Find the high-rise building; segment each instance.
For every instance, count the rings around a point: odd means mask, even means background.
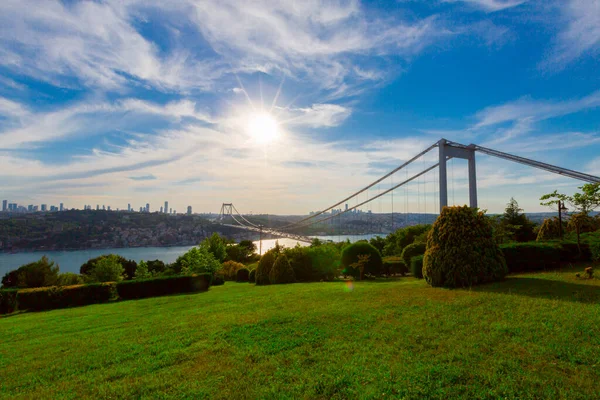
[[[2,211],[5,212],[7,211],[8,206],[8,202],[7,200],[3,200],[2,203]]]
[[[62,211],[60,212],[64,211],[64,207],[63,203],[60,203],[59,210],[60,211]]]
[[[164,212],[167,213],[168,213],[169,208],[168,205],[168,201],[165,201],[164,206]]]
[[[161,206],[160,209],[160,213],[163,213],[163,206]]]
[[[132,211],[131,210],[131,204],[128,203],[128,212]]]
[[[172,208],[170,208],[169,211],[170,214],[174,213],[173,212]]]
[[[107,207],[107,211],[111,211],[111,207],[110,205]]]
[[[99,209],[99,204],[97,204],[96,207],[96,211],[99,211],[100,207]]]
[[[43,212],[47,211],[47,205],[45,204],[41,204],[41,211]]]
[[[146,210],[145,210],[148,214],[150,211],[150,204],[148,203],[146,203]]]
[[[348,211],[348,205],[346,202],[345,207],[345,211]]]
[[[32,212],[33,210],[33,205],[28,205],[28,212]]]
[[[187,209],[187,214],[190,215],[192,214],[192,206],[188,206]]]
[[[37,205],[34,205],[33,210],[34,212],[38,212],[39,209]]]
[[[8,211],[17,211],[18,206],[17,203],[9,203],[8,206]]]
[[[144,212],[143,211],[143,207],[140,207],[139,210],[140,213]]]

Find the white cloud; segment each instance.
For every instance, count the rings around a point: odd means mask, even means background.
[[[294,126],[304,126],[313,128],[328,127],[333,127],[341,124],[350,116],[352,111],[350,108],[335,104],[314,104],[310,107],[304,108],[291,108],[283,110],[283,114],[286,116],[282,122],[287,125]]]
[[[527,2],[529,0],[442,0],[445,2],[462,2],[469,3],[477,7],[489,12],[494,12],[499,11],[510,8],[515,7]]]
[[[592,56],[598,54],[600,49],[600,0],[568,0],[561,2],[562,26],[556,38],[554,46],[548,57],[541,65],[545,69],[549,69],[556,68],[561,69],[575,60],[585,55]]]

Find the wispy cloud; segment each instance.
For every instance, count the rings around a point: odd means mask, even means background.
[[[150,174],[151,175],[136,176],[132,176],[128,178],[135,181],[144,181],[151,180],[155,180],[158,178],[154,175]]]
[[[547,59],[541,63],[541,68],[549,70],[562,69],[575,60],[585,55],[592,56],[599,54],[600,48],[600,0],[566,0],[560,3],[562,7],[559,9],[562,21],[560,25],[561,27],[557,36],[553,47],[548,55]]]
[[[445,2],[451,3],[460,2],[469,3],[476,7],[484,10],[488,12],[494,12],[499,11],[510,8],[515,7],[527,2],[529,0],[442,0]]]

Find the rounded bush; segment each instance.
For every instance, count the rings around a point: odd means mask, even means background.
[[[251,283],[255,283],[256,281],[256,269],[254,269],[250,271],[249,276],[249,282]]]
[[[296,281],[294,272],[288,259],[284,254],[280,254],[277,258],[269,274],[269,279],[271,284],[279,284],[292,283]]]
[[[406,266],[411,265],[411,259],[416,256],[424,255],[426,248],[426,243],[412,243],[405,247],[402,253],[402,258]]]
[[[225,280],[224,280],[222,276],[218,275],[215,274],[212,279],[210,286],[215,286],[224,285]]]
[[[460,207],[444,207],[428,235],[427,246],[423,262],[423,276],[430,285],[436,287],[465,287],[502,279],[508,272],[504,257],[493,237],[492,227],[484,213],[466,206]]]
[[[554,218],[549,218],[544,220],[538,231],[537,241],[544,241],[559,238],[560,234],[559,221],[557,217],[552,217]],[[565,232],[565,229],[562,230]]]
[[[237,269],[236,281],[239,282],[248,282],[249,280],[250,271],[246,268],[242,268],[238,270]]]
[[[341,262],[344,269],[343,274],[356,277],[360,276],[360,271],[356,268],[352,266],[359,261],[359,255],[368,255],[369,259],[365,266],[364,273],[372,275],[379,276],[383,273],[383,263],[381,255],[377,249],[369,243],[364,241],[350,244],[343,249],[342,254]]]
[[[411,268],[411,272],[413,276],[419,279],[423,279],[423,262],[424,256],[422,255],[418,255],[420,256],[415,256],[411,258],[410,266]]]
[[[243,268],[246,268],[244,264],[238,262],[232,261],[223,262],[219,271],[225,280],[237,280],[237,271]]]
[[[256,269],[255,281],[257,285],[265,285],[270,284],[269,277],[270,272],[274,264],[278,254],[273,249],[266,252],[261,258]]]

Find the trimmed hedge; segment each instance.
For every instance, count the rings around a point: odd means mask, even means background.
[[[499,245],[505,257],[508,268],[510,273],[546,270],[559,268],[562,263],[586,261],[592,260],[593,244],[581,243],[579,248],[576,243],[566,242],[527,242],[523,243],[512,243]]]
[[[423,279],[423,263],[424,255],[418,255],[420,256],[415,256],[411,258],[411,272],[413,276],[419,279]]]
[[[404,276],[408,271],[406,264],[398,257],[387,257],[383,259],[383,269],[385,274],[388,275],[400,274]]]
[[[135,299],[160,296],[181,293],[186,293],[204,291],[208,290],[211,279],[211,274],[197,274],[199,275],[176,276],[127,281],[123,281],[116,284],[117,293],[122,300]]]
[[[426,248],[426,243],[413,243],[405,246],[403,250],[401,256],[403,260],[405,265],[410,265],[413,257],[425,254]]]
[[[249,276],[249,282],[251,283],[255,283],[256,279],[256,269],[254,269],[250,271]]]
[[[80,306],[106,302],[115,296],[115,283],[99,283],[97,284],[81,285],[58,287],[58,286],[19,290],[17,294],[17,306],[19,310],[31,310],[36,311],[63,308],[74,306]]]
[[[16,310],[17,306],[17,294],[18,290],[14,289],[9,289],[5,290],[0,290],[0,314],[7,314],[11,313]]]
[[[351,267],[359,260],[358,255],[367,255],[370,257],[368,262],[365,266],[364,271],[365,275],[369,274],[376,276],[380,276],[383,271],[383,263],[381,255],[377,249],[366,241],[359,241],[346,246],[342,251],[341,263],[344,268],[342,274],[347,275],[351,275],[355,277],[359,277],[360,273],[357,268]]]
[[[224,285],[225,281],[223,277],[219,275],[214,275],[210,283],[210,286],[217,286]]]
[[[236,281],[239,282],[247,282],[249,281],[249,277],[250,271],[246,268],[242,268],[238,270],[236,276]]]

